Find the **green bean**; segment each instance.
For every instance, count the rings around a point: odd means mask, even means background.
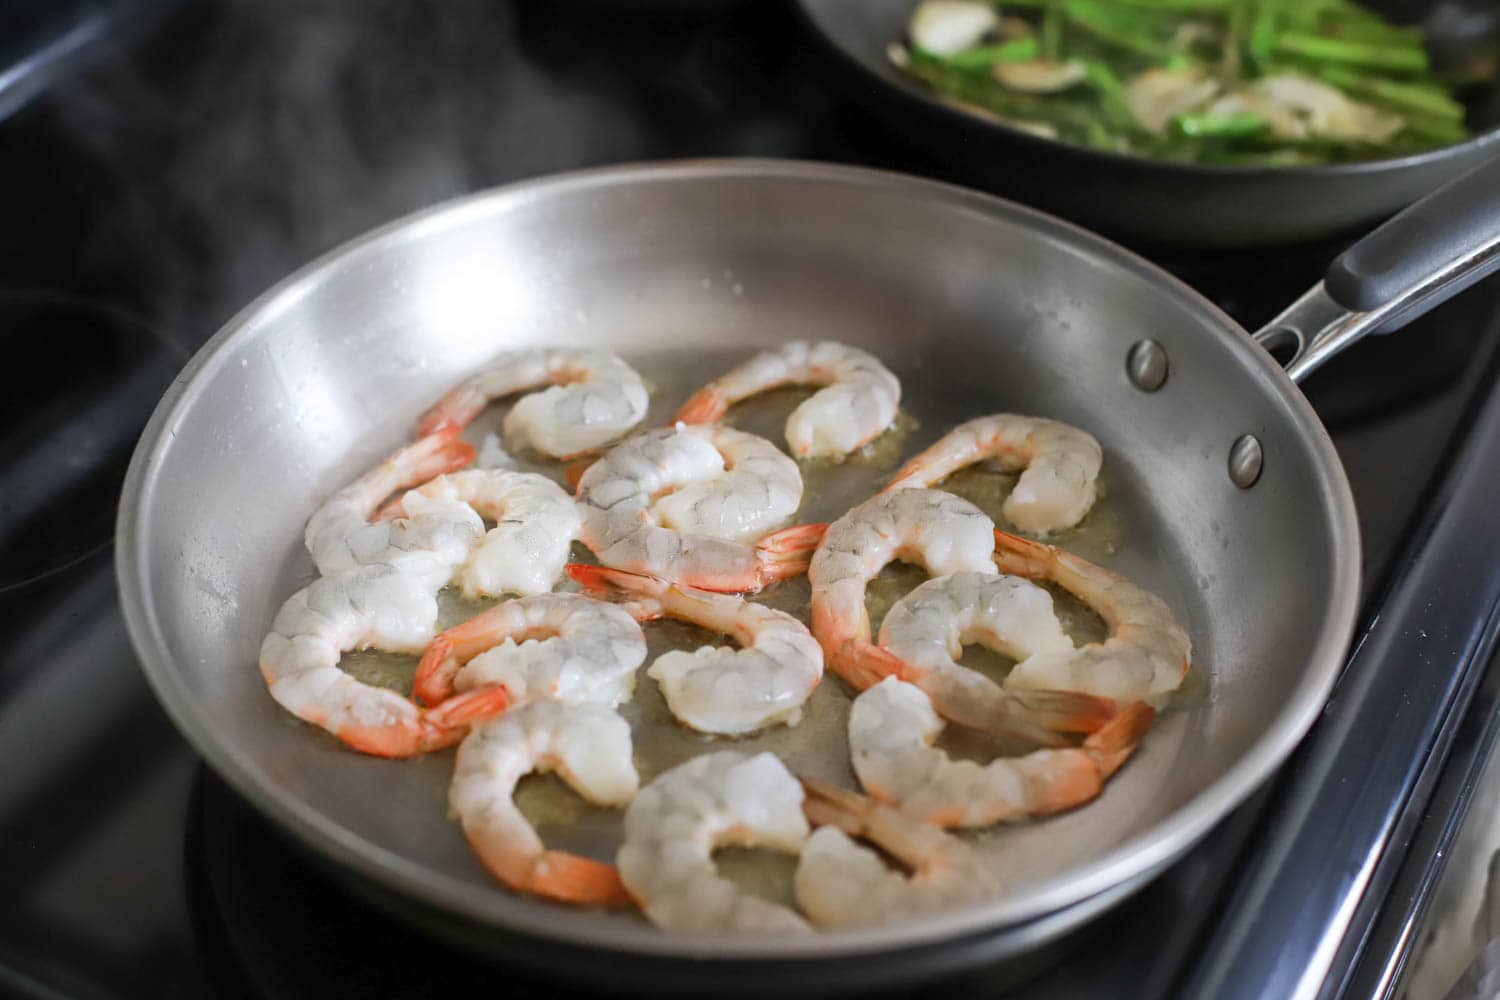
[[[1281,12],[1278,4],[1270,0],[1262,0],[1254,5],[1255,12],[1250,24],[1247,47],[1253,59],[1261,63],[1269,59],[1276,47],[1280,28]]]
[[[1140,131],[1140,127],[1125,98],[1125,87],[1107,64],[1097,60],[1090,60],[1085,63],[1086,81],[1099,94],[1101,112],[1114,128],[1126,134]]]
[[[1063,12],[1058,4],[1050,4],[1043,10],[1041,28],[1041,52],[1043,57],[1050,60],[1055,60],[1059,54],[1061,43],[1063,20]]]
[[[1324,79],[1358,98],[1366,98],[1401,112],[1411,112],[1462,123],[1465,113],[1464,108],[1439,87],[1430,84],[1401,82],[1362,74],[1340,67],[1321,67],[1317,73]]]
[[[1324,10],[1301,8],[1292,20],[1300,26],[1312,25],[1316,33],[1357,41],[1382,41],[1421,47],[1422,35],[1420,28],[1392,25],[1373,13],[1352,5],[1342,4]]]
[[[1136,7],[1153,11],[1169,11],[1175,14],[1188,13],[1223,14],[1244,5],[1242,0],[1112,0],[1117,5],[1123,7]]]
[[[1420,115],[1407,115],[1405,119],[1406,127],[1404,131],[1434,145],[1445,145],[1461,141],[1467,137],[1467,131],[1461,122],[1455,122],[1450,119],[1436,118]]]
[[[967,49],[943,60],[946,64],[955,68],[969,70],[987,70],[997,63],[1024,61],[1036,58],[1038,51],[1038,43],[1035,37],[1027,36],[998,44],[978,46]]]
[[[1070,102],[1007,91],[986,76],[950,69],[926,54],[914,49],[909,72],[943,94],[958,98],[1004,117],[1044,122],[1076,136],[1091,136],[1096,134],[1099,122],[1092,109]]]
[[[1164,61],[1173,55],[1169,44],[1145,37],[1110,22],[1107,15],[1101,17],[1096,9],[1074,9],[1075,5],[1070,3],[1068,13],[1069,22],[1094,36],[1119,48],[1145,57],[1154,62]]]
[[[909,48],[899,67],[950,100],[1021,127],[1038,126],[1066,142],[1149,157],[1209,163],[1283,165],[1348,161],[1416,152],[1465,139],[1464,109],[1451,92],[1452,81],[1496,72],[1500,56],[1493,52],[1460,75],[1431,72],[1419,29],[1393,24],[1354,0],[988,0],[1006,18],[1004,37],[989,37],[947,58]],[[1162,134],[1147,132],[1131,110],[1130,87],[1141,73],[1163,70],[1191,74],[1187,83],[1213,75],[1223,95],[1234,97],[1261,78],[1289,73],[1320,80],[1366,106],[1399,117],[1401,128],[1379,140],[1336,138],[1320,133],[1294,140],[1272,131],[1264,111],[1213,112],[1207,99],[1196,109],[1173,117]],[[1037,59],[1083,65],[1085,85],[1054,94],[1025,93],[1002,86],[991,72],[1003,64]],[[1024,25],[1019,38],[1013,28],[1019,15]],[[1152,86],[1175,87],[1169,78]],[[1280,101],[1275,91],[1260,98]]]
[[[1235,112],[1229,114],[1195,113],[1176,115],[1171,122],[1171,127],[1176,134],[1189,138],[1240,138],[1255,135],[1265,131],[1267,124],[1262,117],[1251,112]]]
[[[1425,71],[1429,65],[1425,49],[1417,47],[1366,44],[1316,36],[1286,33],[1276,39],[1276,51],[1330,61],[1397,70]]]
[[[1218,65],[1218,76],[1221,83],[1227,87],[1233,85],[1239,78],[1242,67],[1241,48],[1250,25],[1251,4],[1242,0],[1233,5],[1225,32],[1225,36]]]

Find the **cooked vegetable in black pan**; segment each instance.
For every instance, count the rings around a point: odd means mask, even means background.
[[[912,13],[906,42],[892,42],[889,58],[902,71],[922,81],[951,103],[1039,135],[1089,147],[1182,161],[1282,165],[1348,161],[1397,156],[1457,143],[1468,137],[1464,107],[1454,95],[1461,86],[1494,76],[1494,62],[1480,60],[1439,72],[1433,67],[1419,29],[1396,25],[1350,0],[1016,0],[923,0]]]

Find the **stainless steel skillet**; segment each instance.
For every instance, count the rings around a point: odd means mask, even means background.
[[[156,411],[133,460],[120,509],[117,557],[125,616],[146,673],[173,718],[211,764],[260,810],[355,880],[498,949],[522,939],[533,962],[569,947],[611,951],[624,959],[590,966],[615,982],[633,969],[701,977],[745,970],[851,970],[885,979],[955,941],[986,943],[954,954],[995,956],[1057,934],[1175,858],[1274,770],[1314,720],[1331,686],[1354,622],[1359,553],[1352,501],[1331,443],[1286,373],[1224,314],[1155,267],[1077,228],[1003,201],[915,178],[833,166],[750,161],[614,168],[481,193],[393,224],[316,261],[247,308],[198,353]],[[358,756],[286,715],[266,696],[254,660],[276,606],[310,575],[300,530],[318,500],[405,436],[415,415],[445,387],[508,345],[588,342],[624,353],[656,384],[652,419],[664,420],[692,387],[758,346],[807,335],[845,340],[872,348],[901,376],[918,428],[900,444],[907,455],[963,417],[1004,409],[1046,414],[1090,428],[1105,445],[1107,498],[1096,530],[1069,543],[1163,594],[1195,636],[1195,692],[1161,719],[1142,750],[1096,804],[1063,817],[991,833],[984,845],[1013,888],[994,902],[920,921],[798,939],[665,935],[632,916],[579,913],[511,895],[486,877],[445,815],[446,755],[397,764]],[[1321,285],[1282,316],[1271,339],[1302,344],[1294,376],[1415,300],[1499,264],[1500,226],[1454,234],[1455,202],[1495,221],[1500,187],[1493,165],[1371,237],[1329,274],[1332,293],[1366,310],[1345,311]],[[830,677],[803,725],[748,742],[780,751],[796,770],[847,778],[840,684]],[[810,489],[803,517],[834,517],[876,486],[880,469],[854,466]]]

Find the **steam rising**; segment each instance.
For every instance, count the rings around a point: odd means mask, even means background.
[[[517,7],[500,0],[448,0],[430,4],[309,0],[288,5],[241,1],[219,11],[183,10],[133,59],[102,67],[60,93],[55,103],[67,128],[116,175],[127,195],[99,225],[92,266],[124,270],[143,297],[140,308],[188,348],[201,341],[243,304],[298,266],[360,232],[446,198],[509,180],[594,163],[649,156],[641,122],[598,84],[579,83],[527,61]]]

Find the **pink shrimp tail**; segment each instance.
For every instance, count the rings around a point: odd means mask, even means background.
[[[1144,702],[1136,702],[1122,710],[1108,723],[1093,734],[1084,742],[1083,747],[1098,763],[1101,779],[1106,779],[1115,773],[1129,758],[1154,721],[1155,710]]]
[[[876,800],[820,780],[800,775],[798,779],[804,790],[803,812],[813,826],[832,825],[857,838],[865,833],[869,815],[877,805]]]
[[[457,658],[453,639],[445,633],[434,638],[422,655],[414,676],[413,695],[426,705],[436,706],[453,694],[453,683],[462,665]]]
[[[622,591],[651,594],[660,593],[668,584],[653,577],[598,565],[571,563],[564,568],[568,576],[587,589],[606,593]]]
[[[825,662],[827,667],[858,690],[866,690],[890,676],[901,677],[906,665],[900,658],[871,643],[846,638],[831,649],[825,644]]]
[[[759,586],[780,580],[796,577],[806,572],[810,564],[812,556],[828,530],[829,524],[825,522],[794,525],[765,536],[755,546],[760,559]]]
[[[666,582],[653,577],[596,565],[572,563],[563,567],[568,576],[589,591],[590,596],[616,603],[638,621],[643,622],[657,619],[663,616],[662,604],[655,598],[671,586]]]
[[[419,436],[435,434],[458,435],[489,402],[483,395],[466,385],[461,385],[451,390],[419,417],[417,432]]]
[[[728,409],[729,401],[714,385],[710,384],[699,389],[684,403],[675,416],[674,421],[689,424],[708,424],[717,423]]]
[[[503,713],[512,706],[512,700],[509,692],[503,686],[486,686],[455,695],[447,699],[440,705],[427,710],[427,719],[439,726],[453,728],[465,727]]]
[[[1111,699],[1077,692],[1049,690],[1010,690],[1011,699],[1022,708],[1030,721],[1048,731],[1062,733],[1093,733],[1117,717],[1117,704]]]
[[[423,459],[416,472],[414,486],[443,474],[457,470],[471,463],[476,458],[476,452],[473,446],[448,432],[435,432],[431,437],[439,439],[434,444],[432,452]]]
[[[464,738],[470,724],[502,713],[510,706],[511,700],[507,691],[499,686],[473,690],[453,697],[437,708],[425,709],[417,720],[399,725],[347,726],[336,733],[346,745],[362,753],[389,758],[406,758],[452,746]]]
[[[1048,564],[1054,562],[1057,554],[1053,546],[1018,536],[996,529],[994,533],[996,547],[993,560],[1001,572],[1033,578],[1047,576]]]
[[[477,455],[473,446],[445,432],[441,432],[426,437],[411,446],[412,450],[427,448],[427,454],[422,454],[414,466],[403,490],[376,510],[371,521],[385,521],[401,517],[406,515],[402,502],[405,490],[423,485],[438,477],[462,468],[472,463]]]

